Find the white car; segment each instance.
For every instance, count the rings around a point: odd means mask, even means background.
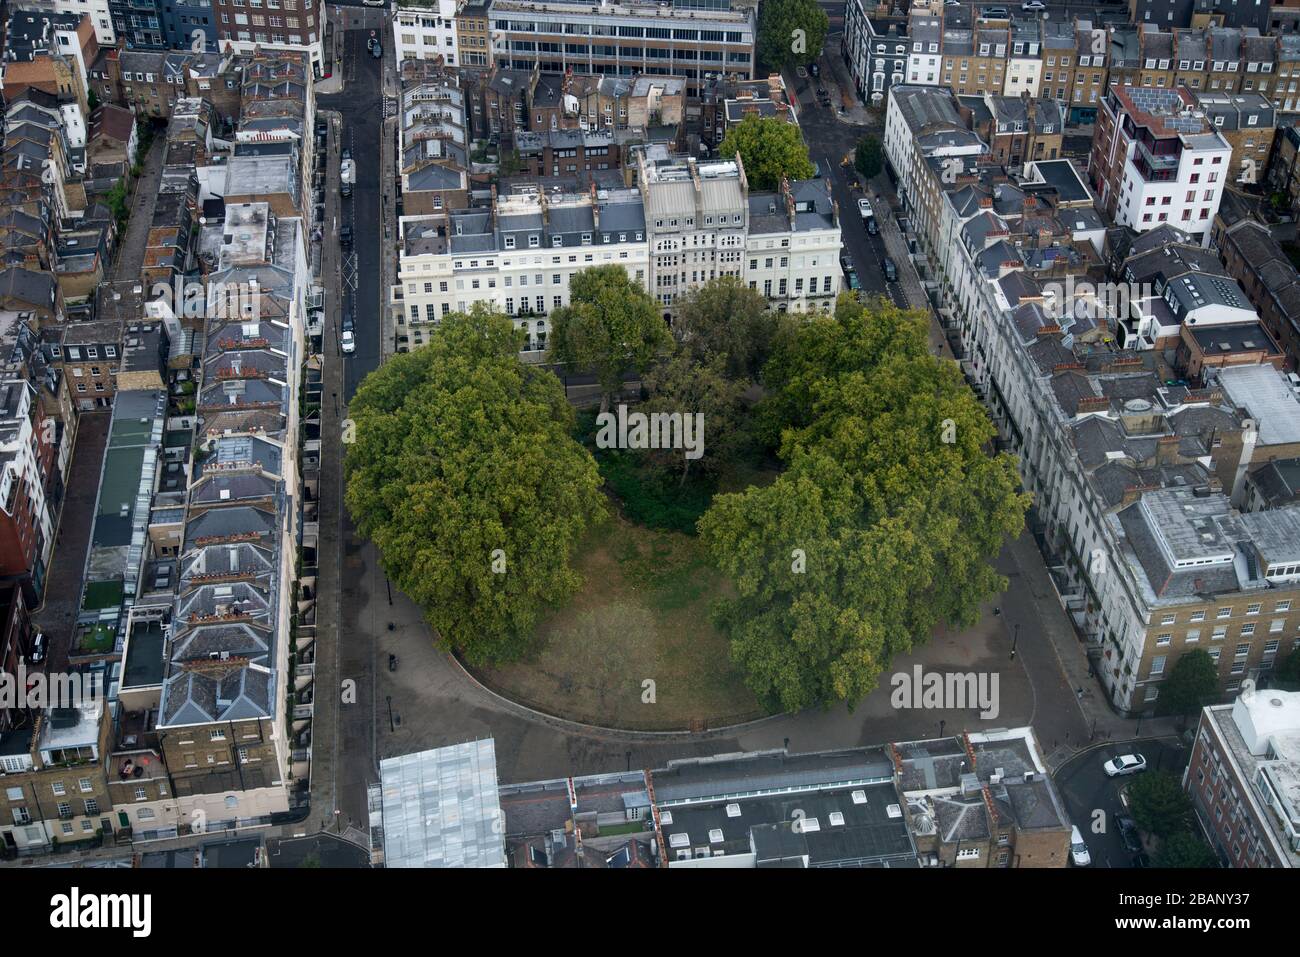
[[[1091,864],[1090,853],[1077,826],[1072,826],[1070,845],[1071,858],[1074,865],[1080,867],[1085,867]]]
[[[347,330],[342,333],[341,338],[341,349],[344,354],[349,355],[355,353],[355,337],[353,331]]]
[[[1041,12],[1047,9],[1047,5],[1039,0],[1028,0],[1022,4],[1022,12]]]
[[[869,199],[864,197],[858,199],[857,203],[860,214],[863,218],[874,217],[874,211]]]
[[[1108,777],[1114,777],[1135,774],[1145,770],[1147,766],[1146,759],[1140,754],[1129,754],[1118,756],[1103,764],[1103,770]]]

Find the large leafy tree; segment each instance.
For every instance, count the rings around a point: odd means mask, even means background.
[[[607,411],[612,397],[621,389],[623,374],[628,371],[644,372],[658,355],[672,347],[672,337],[653,299],[629,277],[625,269],[617,264],[581,270],[570,282],[571,305],[552,312],[551,354],[553,359],[568,364],[577,371],[589,370],[595,373],[602,392],[601,411]]]
[[[1154,865],[1161,868],[1194,869],[1210,869],[1219,867],[1219,862],[1212,848],[1196,835],[1187,831],[1173,835],[1162,843],[1155,856]]]
[[[673,332],[681,346],[697,361],[708,364],[721,359],[724,374],[731,379],[756,379],[771,349],[779,324],[790,321],[788,315],[771,310],[762,294],[748,287],[736,276],[722,276],[692,290],[678,300]]]
[[[875,177],[883,170],[883,152],[880,138],[874,134],[869,134],[860,141],[855,152],[855,168],[867,178]]]
[[[581,583],[568,561],[582,532],[603,515],[598,471],[588,452],[572,439],[573,414],[558,380],[548,372],[525,365],[517,357],[521,337],[508,318],[477,304],[471,314],[446,316],[429,346],[393,358],[364,379],[350,407],[356,436],[346,455],[347,505],[362,532],[377,544],[386,574],[419,605],[442,642],[478,664],[507,660],[524,650],[538,618],[545,607],[570,597]]]
[[[1187,715],[1214,701],[1218,694],[1219,679],[1217,665],[1204,649],[1196,649],[1181,656],[1162,685],[1157,707],[1161,713],[1169,715]]]
[[[1189,829],[1193,820],[1191,803],[1176,777],[1166,772],[1154,772],[1138,776],[1127,786],[1134,819],[1141,828],[1163,839]]]
[[[764,374],[774,393],[766,413],[788,467],[773,484],[717,497],[698,527],[714,561],[735,582],[737,596],[720,603],[716,615],[752,688],[770,707],[796,709],[841,700],[852,704],[875,688],[879,675],[893,657],[925,641],[941,621],[967,626],[978,619],[980,603],[1006,585],[990,564],[1005,539],[1021,532],[1028,497],[1018,493],[1014,461],[1006,455],[988,456],[983,447],[993,436],[993,426],[953,365],[928,354],[925,319],[879,301],[868,308],[845,297],[833,317],[815,317],[784,340]]]
[[[719,149],[720,156],[729,159],[739,152],[750,188],[761,191],[778,189],[783,177],[792,180],[808,179],[814,175],[814,167],[809,157],[808,148],[797,125],[776,117],[763,117],[751,114],[728,130]]]
[[[761,62],[772,69],[808,65],[820,55],[824,46],[829,24],[829,17],[814,0],[765,0],[760,4],[758,27],[759,31],[757,52]]]
[[[694,362],[688,355],[680,352],[648,372],[645,383],[651,395],[638,409],[648,414],[699,415],[702,427],[697,437],[701,454],[697,460],[687,457],[683,448],[652,450],[648,456],[656,465],[679,474],[682,482],[696,465],[706,473],[715,474],[737,458],[746,448],[748,437],[744,397],[745,383],[727,378],[723,372],[723,358],[717,357],[708,362]]]

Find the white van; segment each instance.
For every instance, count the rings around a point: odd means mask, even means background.
[[[1072,826],[1070,844],[1070,852],[1073,865],[1080,867],[1085,867],[1091,864],[1090,853],[1077,826]]]

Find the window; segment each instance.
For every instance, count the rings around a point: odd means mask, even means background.
[[[84,802],[86,816],[92,816],[99,813],[99,808],[97,800],[93,799],[86,799]],[[88,824],[90,822],[84,822]]]
[[[66,793],[66,789],[64,783],[61,781],[51,783],[54,796],[61,796]]]
[[[89,778],[80,778],[78,782],[79,790],[83,793],[89,793],[93,790],[91,782]]]
[[[1218,609],[1216,617],[1219,619],[1225,619],[1231,617],[1232,611],[1231,607],[1223,607]]]
[[[220,741],[225,740],[226,735],[224,729],[214,729],[210,731],[210,741]]]
[[[147,800],[148,796],[146,788],[142,786],[135,787],[134,799],[137,801]]]

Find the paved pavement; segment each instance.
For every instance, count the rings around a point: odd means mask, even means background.
[[[50,650],[49,658],[51,670],[58,671],[66,667],[81,596],[86,556],[89,545],[111,414],[109,410],[80,413],[73,455],[42,605],[32,615],[34,626],[45,632]]]
[[[159,130],[155,136],[145,160],[142,173],[135,183],[125,237],[119,237],[119,244],[111,274],[114,280],[126,280],[138,278],[142,268],[148,234],[151,224],[165,157],[166,145],[165,135]]]

